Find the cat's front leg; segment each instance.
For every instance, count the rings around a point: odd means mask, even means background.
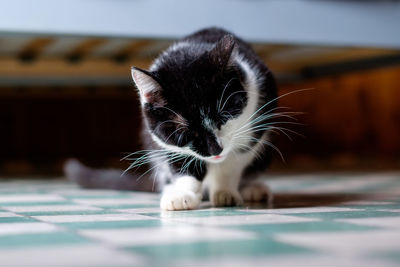
[[[161,209],[166,210],[181,210],[196,209],[200,205],[202,197],[201,188],[201,183],[195,178],[191,176],[183,176],[176,178],[175,182],[171,184],[165,186],[163,190],[161,199],[160,204]]]
[[[243,201],[238,189],[240,181],[241,175],[240,177],[241,172],[235,173],[231,173],[221,172],[219,167],[214,170],[210,168],[211,169],[206,180],[209,191],[209,197],[211,202],[213,206],[218,207],[229,206],[242,205]]]
[[[211,202],[214,207],[222,207],[239,206],[243,204],[243,200],[238,191],[236,190],[219,189],[215,190],[215,189],[210,191],[210,198]]]
[[[243,181],[240,187],[240,193],[243,198],[245,202],[265,202],[269,204],[267,205],[272,205],[273,199],[273,195],[271,191],[267,185],[263,181],[257,180],[252,180],[248,181]]]

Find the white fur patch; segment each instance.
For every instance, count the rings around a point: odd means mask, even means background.
[[[243,110],[242,114],[236,118],[229,120],[226,124],[221,127],[221,130],[216,132],[216,134],[221,140],[224,150],[221,154],[227,154],[234,150],[240,149],[244,147],[248,143],[248,139],[251,135],[251,132],[248,131],[250,127],[249,120],[250,116],[255,112],[258,105],[259,100],[258,77],[256,72],[252,70],[249,64],[238,54],[236,54],[233,59],[235,61],[239,64],[246,74],[246,81],[244,87],[247,91],[248,100],[246,106]],[[243,134],[239,134],[240,131]]]
[[[207,129],[212,131],[213,129],[213,124],[212,120],[209,119],[205,113],[204,110],[200,110],[200,113],[202,121],[202,125]]]
[[[180,210],[195,209],[200,205],[202,197],[201,190],[201,183],[193,177],[189,176],[183,176],[176,179],[175,183],[165,186],[162,195],[161,199],[160,204],[161,209],[166,210]]]

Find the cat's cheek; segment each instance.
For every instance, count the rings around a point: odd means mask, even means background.
[[[221,131],[220,129],[216,134],[219,138],[221,141],[222,145],[224,149],[224,155],[228,155],[229,153],[235,145],[234,143],[235,139],[234,137],[235,135],[235,126],[234,126],[232,121],[228,121],[226,124],[221,127]]]

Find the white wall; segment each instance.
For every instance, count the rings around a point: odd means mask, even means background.
[[[0,0],[0,35],[21,33],[49,35],[55,34],[64,35],[109,36],[132,37],[176,38],[203,27],[215,25],[224,27],[249,40],[264,42],[303,43],[318,44],[393,47],[400,48],[400,3],[396,1],[359,1],[307,0],[34,0]]]

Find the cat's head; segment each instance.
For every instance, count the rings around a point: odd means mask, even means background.
[[[138,89],[143,113],[147,126],[151,133],[153,138],[160,146],[179,153],[189,154],[210,162],[220,162],[231,150],[236,149],[233,133],[249,102],[249,95],[246,86],[246,72],[235,61],[235,42],[232,36],[226,35],[215,45],[199,54],[189,44],[186,51],[172,49],[157,62],[157,67],[151,71],[147,71],[132,67],[132,77]]]

